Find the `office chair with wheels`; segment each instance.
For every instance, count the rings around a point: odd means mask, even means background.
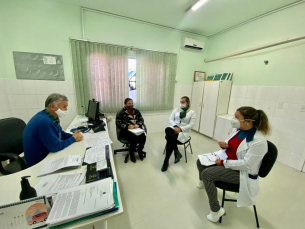
[[[185,157],[186,164],[187,162],[187,157],[186,150],[189,146],[191,150],[191,154],[193,154],[191,144],[191,137],[184,143],[180,143],[180,142],[176,144],[181,145],[185,146],[184,147]],[[166,151],[166,145],[163,153],[164,155]],[[166,137],[165,138],[166,140]]]
[[[268,146],[268,151],[265,155],[262,161],[261,167],[260,167],[258,175],[263,178],[267,176],[271,170],[276,160],[278,153],[277,149],[274,144],[268,141],[267,140]],[[236,199],[226,199],[225,196],[225,192],[228,191],[238,193],[239,191],[239,184],[233,184],[225,182],[217,181],[215,181],[215,183],[216,187],[223,190],[222,207],[224,207],[224,201],[238,202],[237,201]],[[253,205],[254,212],[257,226],[257,228],[259,228],[259,224],[256,207],[257,206]],[[222,221],[222,216],[219,220],[219,223],[223,222]]]
[[[26,125],[24,121],[20,119],[16,118],[8,118],[0,120],[0,131],[1,135],[0,140],[0,171],[3,175],[7,175],[26,169],[26,166],[24,158],[19,156],[23,151],[23,141],[22,143],[23,136],[23,132]],[[4,167],[3,167],[1,162],[10,160],[10,163]]]
[[[123,152],[128,151],[128,152],[125,158],[124,162],[127,163],[128,161],[129,155],[130,143],[120,135],[120,130],[116,125],[116,129],[117,137],[118,141],[122,143],[124,145],[121,147],[125,147],[126,148],[118,149],[114,150],[114,154],[117,154],[119,152]],[[147,129],[145,124],[143,124],[144,129],[147,135]],[[144,158],[146,158],[146,153],[143,151]],[[137,148],[136,146],[136,151],[134,152],[137,152]]]

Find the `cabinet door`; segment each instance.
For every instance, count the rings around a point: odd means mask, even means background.
[[[196,113],[196,120],[193,130],[198,131],[199,131],[200,117],[201,116],[202,102],[203,97],[204,81],[200,81],[202,82],[194,82],[192,90],[191,105],[191,109],[195,111]]]
[[[216,120],[216,124],[215,128],[214,139],[218,141],[223,141],[227,139],[230,135],[232,130],[231,124],[231,120],[226,118],[220,117],[218,116]]]
[[[219,85],[220,81],[207,81],[204,86],[203,101],[201,114],[200,127],[199,132],[203,134],[212,138],[213,137],[215,122],[216,116],[216,112],[218,97]]]

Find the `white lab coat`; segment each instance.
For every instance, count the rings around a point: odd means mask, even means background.
[[[196,115],[195,111],[191,110],[188,112],[187,113],[185,118],[181,119],[180,118],[180,108],[176,108],[172,113],[169,119],[169,121],[170,127],[174,127],[176,125],[181,128],[182,131],[179,133],[178,138],[177,140],[181,142],[182,143],[184,143],[189,140],[191,130],[195,124],[196,116]]]
[[[249,178],[248,174],[257,175],[261,166],[262,160],[268,149],[266,140],[264,136],[261,132],[257,130],[252,141],[247,143],[245,139],[241,142],[236,152],[238,160],[225,160],[224,163],[225,168],[229,168],[233,170],[240,170],[240,182],[239,193],[237,199],[237,207],[246,206],[251,206],[255,204],[255,200],[258,193],[260,189],[259,186],[259,178],[255,179]],[[240,131],[235,131],[237,132],[232,133],[230,137],[225,141],[227,142],[236,135]]]

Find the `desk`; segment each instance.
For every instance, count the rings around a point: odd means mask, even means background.
[[[71,145],[63,150],[55,153],[50,153],[44,160],[33,166],[29,168],[19,172],[9,175],[0,177],[0,205],[8,204],[14,202],[19,202],[19,195],[21,191],[21,186],[20,182],[22,176],[32,176],[28,179],[32,187],[37,185],[41,178],[37,178],[37,176],[41,170],[44,164],[48,161],[54,160],[68,155],[85,155],[85,146],[84,141],[79,141],[81,142],[76,142]],[[111,146],[109,146],[110,152],[110,158],[114,179],[117,183],[117,192],[120,206],[118,211],[111,213],[98,217],[91,219],[85,220],[71,225],[63,228],[83,229],[88,228],[93,228],[93,225],[98,224],[98,228],[101,229],[107,228],[107,219],[119,215],[123,214],[123,209],[117,176],[113,156]],[[65,132],[67,132],[71,129],[70,126],[80,124],[81,119],[77,115]],[[86,166],[79,167],[81,168],[65,171],[61,172],[68,172],[75,171],[86,170]],[[106,125],[106,131],[108,131],[108,127]]]

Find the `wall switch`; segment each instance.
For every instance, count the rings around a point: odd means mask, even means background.
[[[277,107],[277,109],[282,109],[283,107],[284,102],[278,102]]]
[[[301,110],[299,111],[304,112],[305,112],[305,105],[301,105]]]

